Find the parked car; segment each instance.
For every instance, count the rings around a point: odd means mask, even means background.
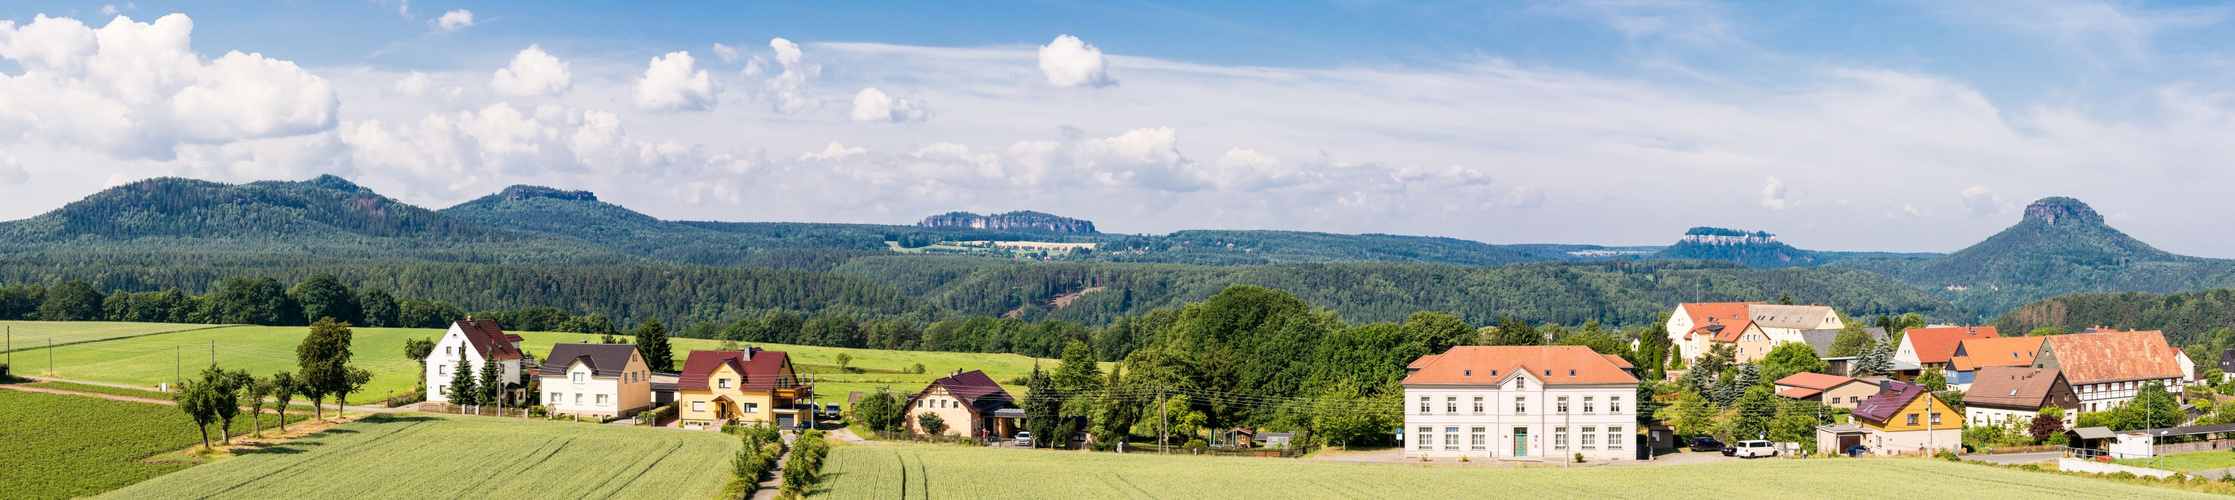
[[[1014,444],[1021,447],[1029,447],[1033,446],[1033,437],[1029,431],[1019,431],[1014,436]]]
[[[1733,456],[1744,458],[1773,457],[1780,453],[1773,443],[1765,440],[1747,440],[1735,443]]]
[[[1703,436],[1692,438],[1688,445],[1690,451],[1697,452],[1710,452],[1719,451],[1724,448],[1724,444],[1711,437]]]
[[[1719,451],[1723,456],[1730,457],[1735,456],[1737,449],[1735,446],[1727,444]]]
[[[837,403],[827,403],[825,406],[825,414],[832,417],[836,417],[841,415],[841,406]]]
[[[1869,451],[1867,447],[1858,444],[1850,447],[1844,451],[1849,457],[1860,457],[1869,454]]]

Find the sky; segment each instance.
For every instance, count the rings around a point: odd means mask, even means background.
[[[235,183],[338,175],[405,202],[440,209],[521,183],[593,191],[601,199],[669,220],[908,223],[939,212],[1035,210],[1091,220],[1104,232],[1161,233],[1184,229],[1269,229],[1446,236],[1496,243],[1668,244],[1693,225],[1769,231],[1801,249],[1953,252],[2016,222],[2025,203],[2050,195],[2080,198],[2128,233],[2174,253],[2235,258],[2223,192],[2235,183],[2235,3],[2060,1],[1725,2],[1684,0],[1219,2],[470,2],[341,0],[329,2],[29,2],[0,5],[0,220],[35,216],[108,187],[165,175]]]

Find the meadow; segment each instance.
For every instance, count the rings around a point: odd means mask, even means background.
[[[712,498],[729,481],[729,459],[740,446],[735,436],[717,433],[535,420],[408,414],[377,414],[315,435],[178,472],[109,493],[100,498],[481,498],[514,497],[624,498]]]
[[[7,346],[0,346],[0,352],[11,351],[24,351],[46,347],[51,340],[53,346],[168,332],[210,328],[214,325],[194,324],[108,322],[51,322],[8,320],[0,322],[0,328],[5,328],[8,332]],[[31,360],[25,359],[22,364],[29,365]]]
[[[0,458],[0,499],[68,499],[96,494],[190,467],[190,463],[167,459],[148,460],[154,456],[199,445],[201,437],[188,417],[173,406],[110,400],[79,396],[31,393],[0,389]],[[253,426],[245,413],[233,425],[236,435],[247,435]],[[261,419],[266,429],[277,425],[277,416],[266,412]],[[217,428],[212,425],[211,440],[218,440]]]
[[[1327,498],[1793,498],[1942,499],[1951,497],[2044,498],[2210,498],[2210,494],[1927,459],[1868,459],[1762,460],[1689,465],[1558,468],[1461,467],[1323,463],[1293,460],[1040,451],[917,445],[839,446],[824,467],[824,483],[813,497],[827,499],[904,499],[985,496],[1052,498],[1280,498],[1293,500]]]

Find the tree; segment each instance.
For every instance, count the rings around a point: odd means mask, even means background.
[[[1945,375],[1941,370],[1933,369],[1927,369],[1917,378],[1916,383],[1927,388],[1928,390],[1936,392],[1946,390],[1947,386],[1947,381]]]
[[[406,339],[404,346],[405,355],[419,364],[422,375],[426,371],[427,361],[437,346],[435,340],[431,338]],[[420,384],[425,384],[422,376]]]
[[[503,406],[504,383],[499,380],[500,370],[498,362],[486,361],[480,367],[479,393],[476,398],[482,405]]]
[[[1769,387],[1763,386],[1753,386],[1745,389],[1745,394],[1736,400],[1732,423],[1730,427],[1734,438],[1767,439],[1771,424],[1778,410],[1778,400]]]
[[[1525,322],[1509,317],[1502,317],[1493,335],[1488,341],[1488,345],[1516,346],[1545,345],[1545,338],[1536,329]]]
[[[904,400],[898,395],[890,393],[881,388],[875,393],[866,395],[856,403],[853,412],[856,422],[874,431],[889,431],[897,429],[904,424],[906,409]]]
[[[1834,338],[1833,343],[1827,351],[1828,356],[1836,358],[1858,356],[1870,348],[1876,340],[1860,322],[1847,321]]]
[[[275,373],[268,378],[271,388],[275,412],[280,416],[279,422],[280,432],[285,433],[286,414],[289,404],[300,391],[300,385],[293,373],[283,371]]]
[[[266,398],[272,395],[275,389],[270,379],[249,376],[250,380],[244,385],[242,394],[246,399],[251,412],[250,418],[255,437],[261,438],[261,412],[266,404]],[[248,376],[246,370],[238,373],[243,376]],[[284,421],[284,413],[280,416]]]
[[[461,359],[453,373],[450,383],[447,387],[446,395],[451,404],[463,406],[472,406],[478,404],[480,392],[471,368],[471,359]]]
[[[1828,370],[1828,363],[1817,357],[1814,348],[1803,342],[1788,342],[1775,346],[1761,361],[1763,379],[1773,382],[1798,373],[1820,373]]]
[[[359,392],[374,376],[370,371],[353,365],[346,367],[342,384],[336,387],[335,394],[337,401],[337,417],[339,417],[345,409],[348,395]]]
[[[632,332],[637,348],[642,354],[649,370],[656,372],[674,372],[674,358],[664,325],[656,319],[649,319]]]
[[[2067,332],[2061,327],[2057,326],[2045,326],[2032,329],[2026,335],[2030,337],[2036,337],[2062,335]]]
[[[2031,422],[2028,431],[2037,443],[2048,441],[2054,434],[2062,431],[2064,427],[2063,418],[2064,410],[2055,406],[2043,407]]]
[[[1402,324],[1408,340],[1424,345],[1430,353],[1441,353],[1455,346],[1472,344],[1475,339],[1475,328],[1457,316],[1440,312],[1421,311],[1410,315]]]
[[[1795,300],[1789,292],[1781,292],[1779,300],[1779,304],[1784,305],[1795,305]]]
[[[395,327],[401,326],[399,322],[400,310],[397,300],[388,292],[378,289],[369,289],[362,292],[359,302],[360,312],[366,326],[378,328]]]
[[[47,292],[45,300],[38,308],[39,319],[46,321],[91,321],[105,319],[104,302],[107,298],[85,280],[73,280],[57,286]]]
[[[1709,435],[1715,426],[1715,416],[1718,410],[1697,393],[1688,391],[1682,394],[1675,403],[1664,407],[1656,413],[1657,417],[1668,422],[1677,434],[1687,436]]]
[[[1065,389],[1101,387],[1104,377],[1094,356],[1093,350],[1084,342],[1075,340],[1068,343],[1063,350],[1061,363],[1057,368],[1053,376],[1054,387]]]
[[[1101,393],[1090,416],[1090,431],[1092,439],[1098,449],[1106,450],[1113,448],[1126,441],[1138,419],[1140,406],[1129,398],[1114,391]],[[1104,382],[1104,387],[1122,387],[1125,378],[1121,368],[1112,368]]]
[[[330,318],[324,318],[310,326],[310,332],[297,347],[299,373],[298,377],[303,387],[303,394],[313,401],[316,417],[322,419],[322,404],[324,396],[339,394],[350,384],[350,368],[352,333],[349,324],[335,321]]]
[[[1311,411],[1310,429],[1314,437],[1325,443],[1334,443],[1347,448],[1354,440],[1376,436],[1387,432],[1389,418],[1378,412],[1329,410]],[[1321,389],[1314,397],[1316,405],[1325,408],[1364,408],[1380,402],[1366,396],[1366,390],[1349,380],[1343,380]]]
[[[213,322],[264,325],[300,325],[305,324],[300,306],[288,297],[286,288],[275,279],[235,276],[225,280],[220,284],[218,292],[208,297],[214,315]]]
[[[841,353],[834,358],[836,363],[841,372],[847,372],[852,358],[851,354]]]
[[[2144,384],[2138,391],[2134,399],[2116,411],[2127,414],[2120,421],[2127,426],[2123,428],[2113,427],[2116,431],[2167,428],[2177,426],[2187,417],[2177,400],[2161,382],[2151,381]]]
[[[925,412],[918,415],[918,429],[928,435],[938,435],[943,434],[947,427],[943,418],[936,413],[932,412]]]
[[[210,448],[206,427],[217,419],[216,406],[218,402],[215,392],[216,381],[207,380],[206,376],[204,380],[182,381],[178,392],[173,393],[173,398],[177,408],[188,416],[197,426],[204,449]]]
[[[1888,374],[1892,371],[1893,352],[1896,342],[1889,341],[1874,344],[1857,358],[1850,367],[1850,376],[1862,377],[1871,376],[1880,376]]]
[[[363,323],[362,312],[357,294],[331,273],[320,273],[309,277],[289,291],[288,296],[302,308],[304,323],[313,322],[320,318],[332,318],[338,321],[353,323]]]
[[[1058,431],[1064,419],[1061,413],[1062,398],[1055,394],[1053,378],[1035,366],[1033,372],[1026,377],[1027,392],[1020,404],[1025,414],[1026,427],[1037,438],[1033,447],[1064,442],[1068,436],[1059,436]]]

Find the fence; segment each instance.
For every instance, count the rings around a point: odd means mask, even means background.
[[[530,416],[527,409],[492,406],[466,405],[456,405],[444,402],[431,402],[420,405],[420,412],[431,413],[484,416],[514,418],[526,418]]]
[[[1173,448],[1167,453],[1183,453],[1206,456],[1258,457],[1263,458],[1293,458],[1308,454],[1318,449],[1317,445],[1307,445],[1284,448],[1230,449],[1204,448]],[[1152,452],[1154,448],[1146,448]]]
[[[2180,472],[2190,472],[2208,469],[2205,465],[2194,462],[2162,456],[2129,456],[2102,450],[2082,448],[2065,448],[2066,457],[2102,463],[2114,463],[2131,466]]]
[[[869,430],[864,438],[883,441],[904,441],[928,443],[976,446],[987,446],[988,442],[975,438],[947,435],[931,436],[899,431],[879,431]]]

